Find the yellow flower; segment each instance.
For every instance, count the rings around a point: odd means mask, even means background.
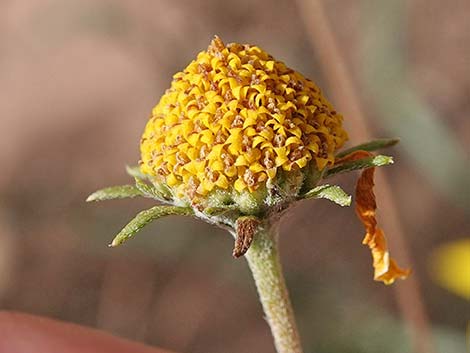
[[[137,214],[116,236],[110,245],[114,247],[126,241],[154,220],[171,215],[193,216],[229,231],[236,238],[232,254],[236,259],[245,255],[252,271],[265,314],[274,336],[276,349],[280,352],[298,352],[302,351],[281,269],[277,247],[277,227],[284,212],[297,201],[324,198],[343,206],[351,205],[351,197],[338,186],[318,183],[340,173],[364,169],[356,185],[356,212],[366,228],[366,235],[362,243],[369,246],[372,254],[375,280],[390,284],[397,278],[406,278],[410,271],[401,269],[389,255],[383,231],[377,226],[375,196],[373,190],[374,167],[393,163],[393,158],[381,155],[374,156],[369,152],[394,145],[398,139],[382,139],[369,142],[338,152],[348,137],[342,126],[342,116],[337,113],[313,82],[275,59],[257,46],[236,44],[226,45],[216,36],[206,51],[201,52],[183,71],[175,74],[171,85],[154,108],[141,139],[140,170],[129,167],[128,172],[135,180],[135,185],[120,185],[99,190],[89,196],[86,201],[97,201],[140,196],[154,199],[158,204]]]
[[[452,292],[467,300],[470,300],[470,238],[463,238],[458,240],[444,244],[437,248],[433,253],[431,259],[431,274],[434,280],[442,286]]]
[[[351,198],[337,186],[316,184],[337,173],[366,168],[358,181],[356,191],[356,210],[367,231],[363,243],[369,246],[373,258],[374,278],[387,284],[408,276],[409,270],[401,269],[389,255],[383,231],[377,225],[375,196],[373,192],[374,167],[392,163],[392,157],[377,156],[377,161],[369,151],[394,145],[397,139],[383,139],[360,145],[338,153],[348,136],[342,126],[343,118],[334,109],[314,83],[256,46],[233,43],[226,45],[216,36],[206,51],[201,52],[183,71],[175,74],[171,85],[154,108],[141,139],[140,175],[135,175],[137,185],[106,189],[93,194],[89,200],[96,200],[140,195],[153,198],[164,204],[142,212],[116,238],[113,244],[119,244],[134,234],[145,224],[156,218],[170,214],[190,214],[230,230],[236,237],[234,257],[242,256],[248,250],[258,228],[274,223],[293,202],[309,198],[327,198],[343,206],[349,205]]]
[[[348,138],[342,127],[342,117],[333,108],[313,82],[275,59],[257,46],[236,44],[225,44],[216,36],[206,51],[201,52],[183,71],[175,74],[171,85],[152,112],[141,139],[141,172],[170,187],[178,197],[185,197],[194,203],[198,196],[204,196],[216,189],[239,192],[253,192],[278,177],[281,171],[286,172],[313,167],[320,171],[334,164],[334,154]]]

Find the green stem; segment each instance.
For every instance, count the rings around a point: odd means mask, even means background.
[[[250,249],[245,256],[246,257],[253,275],[262,305],[273,336],[276,349],[278,353],[302,353],[302,349],[292,307],[283,275],[279,257],[277,227],[274,226],[267,229],[261,228],[256,234]]]

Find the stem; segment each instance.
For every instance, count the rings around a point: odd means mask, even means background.
[[[278,353],[302,353],[302,349],[292,307],[285,282],[279,258],[277,226],[265,229],[260,227],[249,250],[246,255],[248,263],[253,275],[263,309],[265,314],[273,336],[276,349]]]

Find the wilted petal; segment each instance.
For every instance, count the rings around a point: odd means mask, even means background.
[[[371,236],[367,234],[362,243],[368,245],[371,250],[373,259],[374,275],[374,279],[377,281],[381,281],[386,284],[392,284],[396,278],[404,279],[408,276],[410,271],[407,269],[401,269],[396,263],[394,259],[390,258],[385,238],[382,229],[376,228],[375,233]]]
[[[359,218],[365,226],[366,234],[362,244],[368,245],[371,251],[373,259],[374,277],[375,281],[381,281],[386,284],[392,284],[398,278],[405,279],[410,273],[410,269],[401,269],[390,256],[388,251],[386,241],[382,229],[377,227],[376,214],[376,201],[374,191],[373,193],[375,168],[368,168],[363,171],[356,185],[356,212]],[[372,155],[370,152],[360,150],[352,153],[336,162],[342,163],[368,157]]]

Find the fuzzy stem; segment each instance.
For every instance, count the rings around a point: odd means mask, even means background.
[[[277,225],[266,229],[260,228],[256,235],[249,251],[247,252],[246,257],[253,275],[261,302],[274,339],[275,346],[278,353],[302,353],[302,349],[292,307],[283,275],[279,257],[277,236]]]

